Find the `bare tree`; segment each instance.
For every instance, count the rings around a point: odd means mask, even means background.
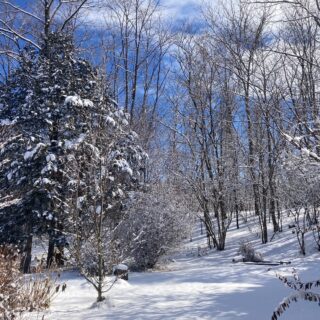
[[[105,24],[106,28],[101,34],[102,52],[104,67],[110,84],[110,88],[115,99],[130,115],[130,124],[139,135],[145,148],[151,143],[157,129],[157,121],[168,72],[165,63],[165,58],[170,47],[171,35],[161,18],[159,1],[153,0],[117,0],[115,1],[104,1],[100,4],[106,12]]]
[[[266,105],[267,83],[268,78],[265,61],[267,57],[262,54],[267,44],[267,28],[270,16],[270,13],[264,8],[252,15],[247,5],[241,3],[222,8],[221,14],[223,18],[219,19],[214,11],[209,8],[205,14],[206,20],[210,29],[210,34],[214,42],[218,44],[221,49],[220,52],[227,56],[228,62],[225,67],[232,72],[238,81],[237,93],[243,105],[246,141],[242,139],[243,147],[243,151],[247,158],[248,177],[251,182],[253,194],[254,209],[255,213],[259,220],[261,230],[262,242],[264,243],[268,241],[267,223],[267,204],[269,187],[273,187],[272,179],[268,182],[266,175],[266,169],[269,168],[269,178],[272,178],[272,158],[270,129],[270,117],[268,108],[260,109],[259,105]],[[268,140],[269,155],[268,166],[266,163],[264,145],[265,140]],[[261,114],[269,121],[267,132],[261,120]],[[276,221],[274,217],[274,209],[272,208],[272,213],[275,232],[278,228]],[[256,94],[257,90],[259,92],[258,101]],[[274,203],[270,202],[273,208]],[[258,74],[260,79],[256,78]],[[274,194],[271,198],[274,200]],[[267,136],[264,134],[268,132]]]
[[[37,49],[43,48],[43,45],[49,37],[50,33],[57,32],[63,32],[72,33],[76,26],[77,18],[80,14],[81,10],[90,5],[90,0],[39,0],[26,8],[18,5],[13,1],[7,0],[0,0],[0,39],[1,43],[7,43],[0,52],[0,55],[4,55],[13,58],[18,58],[18,54],[20,49],[27,45]]]
[[[236,163],[235,151],[236,135],[233,127],[234,105],[234,97],[231,93],[233,83],[229,73],[225,69],[219,68],[214,58],[214,51],[206,46],[209,39],[204,35],[182,35],[177,42],[178,50],[176,56],[179,67],[177,74],[177,80],[185,93],[178,112],[180,121],[179,127],[171,127],[179,143],[184,145],[184,155],[188,161],[182,171],[194,194],[197,199],[203,215],[203,221],[206,227],[209,247],[214,246],[220,250],[224,250],[227,230],[231,220],[232,212],[237,209],[237,203],[235,184],[238,174]]]

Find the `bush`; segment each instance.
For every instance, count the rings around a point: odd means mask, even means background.
[[[50,274],[46,275],[42,273],[38,273],[30,276],[24,276],[20,271],[20,256],[16,248],[12,246],[0,246],[0,315],[2,320],[9,320],[16,319],[18,315],[26,311],[31,311],[42,310],[48,308],[53,298],[60,290],[60,286],[56,282],[59,275],[55,278],[52,278]],[[61,290],[64,291],[66,287],[63,283]]]
[[[256,252],[252,246],[253,245],[249,242],[241,242],[240,244],[239,251],[239,255],[240,253],[243,257],[244,261],[253,262],[262,262],[263,260],[263,258],[261,254]]]
[[[119,252],[123,252],[125,247],[124,256],[132,258],[125,261],[130,264],[130,269],[142,270],[154,267],[160,257],[179,244],[185,238],[190,235],[190,221],[188,217],[188,210],[182,199],[174,194],[173,190],[158,188],[156,190],[152,190],[147,193],[137,192],[131,195],[131,199],[128,205],[128,209],[124,218],[117,228],[116,233],[117,243]]]
[[[14,247],[8,246],[0,246],[0,313],[1,317],[5,320],[10,319],[14,319],[17,311],[20,309],[19,302],[21,299],[19,293],[20,290],[19,285],[19,280],[21,276],[19,271],[20,263],[19,255],[18,254]]]

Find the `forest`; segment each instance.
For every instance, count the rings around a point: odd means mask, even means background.
[[[6,320],[17,319],[28,311],[47,310],[57,293],[62,296],[68,289],[68,281],[61,283],[60,275],[77,272],[93,291],[91,302],[104,303],[119,283],[126,288],[121,275],[140,277],[176,259],[185,268],[178,256],[189,250],[199,259],[199,272],[215,259],[221,262],[227,257],[232,269],[240,263],[292,265],[293,278],[280,268],[274,283],[282,282],[297,293],[290,295],[277,306],[273,305],[264,317],[275,320],[285,315],[290,303],[302,300],[320,303],[320,277],[318,272],[310,281],[301,281],[298,274],[310,265],[319,270],[320,228],[320,0],[219,0],[205,1],[130,0],[0,0],[0,318]],[[235,319],[236,315],[225,317],[211,314],[207,306],[196,314],[165,314],[155,319]],[[266,256],[270,247],[278,250],[265,261],[256,248]],[[151,319],[140,310],[131,319]],[[110,305],[103,314],[91,319],[107,319]],[[120,312],[111,319],[130,319]],[[249,313],[240,319],[259,319]],[[319,316],[319,309],[310,318]],[[178,13],[178,2],[183,10]],[[57,314],[52,319],[63,319]]]

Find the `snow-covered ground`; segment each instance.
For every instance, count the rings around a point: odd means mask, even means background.
[[[240,230],[232,227],[228,233],[226,250],[222,252],[212,251],[201,257],[197,256],[198,246],[205,247],[205,238],[196,231],[193,241],[186,243],[174,257],[174,260],[158,271],[129,274],[129,281],[119,280],[109,293],[107,300],[98,306],[95,304],[96,294],[93,288],[81,277],[75,272],[65,272],[62,279],[67,282],[67,290],[55,299],[50,310],[45,313],[45,319],[50,320],[121,319],[125,320],[148,319],[210,319],[225,320],[229,319],[250,320],[258,320],[271,319],[272,312],[282,300],[286,296],[294,292],[287,288],[276,278],[275,273],[290,275],[292,268],[296,268],[303,281],[320,279],[320,254],[315,249],[311,234],[307,239],[307,256],[303,257],[299,253],[298,245],[294,234],[284,224],[284,232],[265,245],[260,245],[260,240],[254,231],[243,225]],[[233,263],[232,259],[236,256],[241,240],[250,240],[257,251],[262,253],[266,260],[291,260],[291,265],[273,267]],[[294,304],[279,318],[285,320],[297,320],[320,319],[320,306],[316,303],[300,301]],[[42,319],[42,314],[33,314],[27,318]]]

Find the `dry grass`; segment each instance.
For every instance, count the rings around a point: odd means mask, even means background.
[[[60,291],[64,291],[67,285],[63,284],[58,284],[59,273],[48,272],[44,272],[42,267],[37,268],[38,272],[30,275],[23,275],[20,271],[20,257],[15,247],[11,246],[0,246],[0,318],[4,320],[11,320],[15,319],[24,312],[43,310],[48,308],[53,299]]]

